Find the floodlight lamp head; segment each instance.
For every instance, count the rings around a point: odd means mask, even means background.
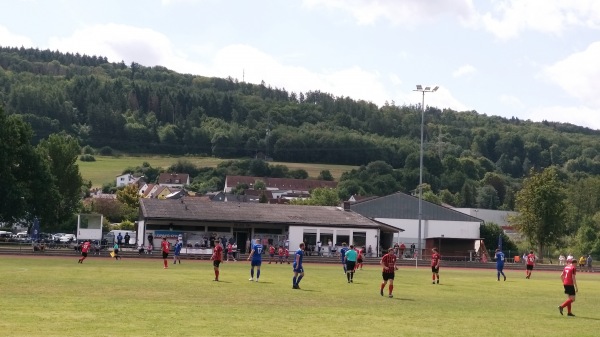
[[[418,84],[420,85],[416,85],[417,90],[422,90],[422,88],[423,90],[422,85]]]
[[[435,86],[432,90],[432,92],[434,92],[438,90],[439,86]]]

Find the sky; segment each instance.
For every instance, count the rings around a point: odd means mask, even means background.
[[[215,77],[230,77],[252,83],[264,83],[298,93],[313,90],[369,101],[378,104],[414,105],[422,102],[423,94],[415,91],[416,85],[440,86],[436,92],[425,94],[425,105],[462,111],[476,111],[481,114],[536,121],[556,121],[600,129],[600,1],[591,0],[234,0],[2,0],[0,12],[0,46],[30,47],[106,57],[112,62],[138,63],[145,66],[160,65],[181,73]]]

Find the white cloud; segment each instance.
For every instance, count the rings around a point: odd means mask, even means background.
[[[372,101],[377,104],[382,104],[387,100],[393,99],[382,83],[382,76],[376,72],[371,72],[356,66],[343,69],[323,70],[316,72],[303,67],[283,63],[277,59],[251,46],[238,44],[228,46],[218,51],[215,56],[212,68],[216,76],[225,77],[230,76],[240,79],[243,70],[246,82],[258,83],[262,81],[274,87],[285,88],[289,91],[304,92],[311,90],[318,90],[338,96],[349,96],[355,99],[361,99]]]
[[[460,67],[452,73],[453,77],[457,78],[466,75],[474,73],[477,70],[471,65],[467,64]]]
[[[600,76],[600,46],[600,42],[594,42],[584,51],[575,53],[560,61],[544,69],[542,75],[552,82],[559,86],[570,95],[580,100],[583,105],[590,106],[600,110],[600,82],[597,81]]]
[[[540,122],[544,120],[568,123],[600,130],[600,115],[597,109],[593,109],[585,106],[573,106],[569,107],[563,106],[550,106],[546,107],[540,107],[532,109],[526,113],[526,116],[520,119],[530,119],[534,121]]]
[[[420,0],[380,0],[376,1],[370,0],[304,0],[303,3],[307,8],[315,8],[324,7],[330,9],[347,11],[362,25],[372,24],[381,18],[386,20],[395,25],[402,24],[419,24],[426,20],[428,21],[439,15],[447,14],[456,15],[460,18],[466,20],[473,14],[473,8],[471,0],[424,1]]]
[[[11,32],[4,26],[0,25],[0,46],[11,47],[35,47],[31,39],[25,36],[19,35]]]
[[[507,0],[496,2],[492,11],[480,15],[480,23],[487,30],[502,39],[516,38],[520,32],[528,30],[559,35],[566,29],[573,27],[582,27],[594,29],[600,29],[600,2],[593,0],[560,0],[556,1],[536,0]]]
[[[499,99],[501,103],[505,105],[510,108],[515,109],[521,110],[525,108],[525,104],[517,97],[511,95],[503,94],[501,94]]]
[[[49,49],[84,54],[106,56],[110,62],[118,62],[123,61],[128,64],[134,61],[146,66],[161,65],[180,72],[204,73],[206,69],[199,64],[188,61],[183,53],[175,50],[167,36],[151,29],[134,27],[120,24],[109,23],[109,24],[89,26],[76,31],[69,37],[64,38],[54,37],[49,40]]]

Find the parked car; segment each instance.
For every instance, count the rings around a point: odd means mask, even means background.
[[[56,243],[60,242],[60,238],[65,235],[67,234],[65,233],[55,233],[57,234],[52,234],[52,241],[56,242]]]
[[[76,242],[76,236],[73,234],[65,234],[61,237],[60,238],[60,242],[63,243]]]

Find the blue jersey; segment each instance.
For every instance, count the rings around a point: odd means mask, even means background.
[[[293,265],[294,269],[297,269],[302,268],[302,264],[303,258],[304,253],[302,249],[298,249],[295,254],[294,264]],[[296,257],[300,256],[299,257],[299,258]],[[297,263],[296,261],[297,259]]]
[[[252,255],[252,261],[262,261],[262,256],[263,248],[262,244],[255,244],[252,246],[252,250],[255,252]]]
[[[179,241],[175,244],[174,249],[174,253],[175,255],[179,255],[183,245],[181,241]]]
[[[497,252],[495,256],[496,260],[497,267],[498,266],[502,266],[504,264],[505,260],[505,256],[503,252]]]
[[[345,256],[346,252],[350,249],[348,247],[344,247],[340,249],[341,259],[343,263]]]

